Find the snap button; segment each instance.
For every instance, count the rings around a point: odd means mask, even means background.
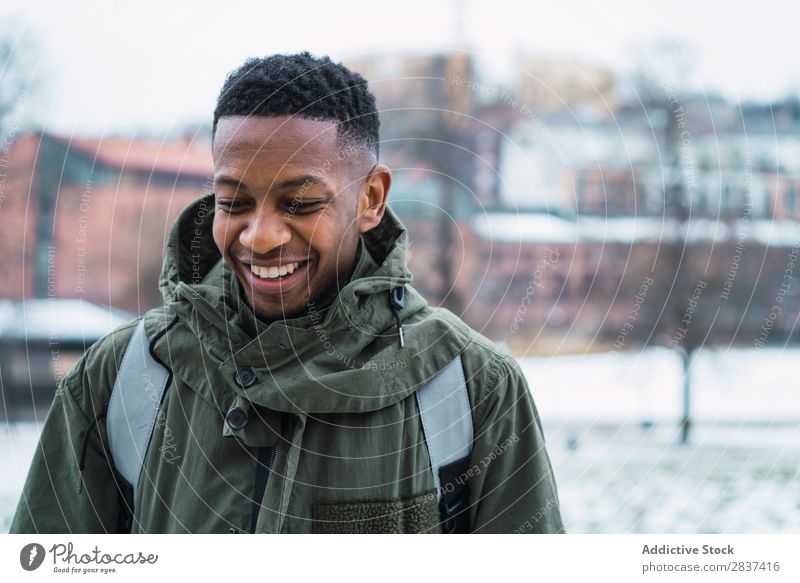
[[[228,412],[226,416],[226,422],[230,429],[236,431],[244,428],[248,422],[248,415],[246,411],[240,407],[233,407]]]
[[[235,534],[238,532],[236,528],[232,527],[228,529],[227,533],[230,534]]]
[[[254,385],[258,380],[255,373],[251,367],[242,367],[237,369],[234,378],[237,385],[242,388],[246,389]]]

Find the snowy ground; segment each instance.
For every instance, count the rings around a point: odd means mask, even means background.
[[[649,350],[640,354],[591,355],[520,360],[544,423],[549,453],[556,473],[565,524],[569,532],[638,532],[701,533],[800,532],[800,383],[796,383],[800,350],[705,351],[691,366],[695,390],[692,399],[695,422],[688,446],[678,443],[677,427],[682,405],[681,363],[665,350]],[[38,429],[34,422],[0,426],[0,532],[7,531],[36,444]]]
[[[689,444],[681,446],[677,429],[683,411],[682,363],[672,352],[662,348],[637,353],[584,355],[553,358],[527,358],[520,360],[545,426],[548,448],[557,478],[564,519],[569,532],[666,532],[670,533],[765,532],[800,532],[800,385],[797,381],[800,350],[702,350],[691,365],[693,426]]]
[[[8,424],[0,423],[0,532],[7,533],[18,499],[23,487],[28,468],[32,459],[37,442],[41,424],[38,426],[34,423],[28,423]]]
[[[672,350],[655,348],[640,352],[621,353],[617,356],[607,353],[570,356],[526,358],[520,359],[520,365],[527,378],[542,418],[551,422],[574,422],[592,425],[600,423],[680,422],[683,406],[683,375],[681,362]],[[691,399],[692,417],[698,421],[717,424],[722,423],[741,425],[786,423],[800,424],[800,384],[796,381],[800,368],[800,350],[765,349],[761,350],[729,349],[725,350],[703,350],[693,359],[690,371],[693,388]]]
[[[696,429],[694,441],[687,445],[678,443],[676,432],[636,427],[610,429],[606,432],[589,430],[573,449],[566,448],[566,436],[578,433],[561,428],[547,432],[548,447],[556,475],[565,523],[569,532],[594,533],[763,533],[800,533],[800,448],[776,445],[784,435],[788,442],[797,442],[800,426],[772,430],[761,428],[750,432],[750,445],[744,445],[741,431],[731,443],[725,438],[734,434],[727,427],[722,430],[709,426]]]

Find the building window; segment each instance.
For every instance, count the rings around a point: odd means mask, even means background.
[[[786,207],[789,213],[794,214],[797,210],[797,189],[795,184],[790,184],[786,190]]]

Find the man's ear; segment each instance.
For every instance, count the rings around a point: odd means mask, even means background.
[[[392,179],[390,168],[382,164],[376,164],[366,179],[359,194],[358,211],[359,232],[364,233],[378,226],[384,214]]]

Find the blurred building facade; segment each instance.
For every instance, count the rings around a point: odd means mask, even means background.
[[[6,257],[3,263],[4,277],[0,278],[0,297],[16,300],[39,298],[79,298],[137,313],[160,303],[157,281],[166,236],[179,211],[209,188],[212,171],[210,151],[183,140],[172,143],[120,138],[69,138],[43,133],[34,133],[19,137],[10,149],[9,162],[11,177],[7,186],[3,210],[2,244]]]
[[[585,350],[588,345],[620,350],[648,343],[670,344],[665,319],[680,323],[690,307],[694,326],[720,341],[733,335],[741,343],[757,337],[767,321],[773,341],[793,336],[800,307],[800,282],[792,266],[800,240],[800,133],[800,108],[793,102],[748,107],[694,96],[683,97],[681,121],[688,130],[666,146],[656,115],[617,98],[614,75],[603,69],[524,61],[527,72],[513,88],[485,84],[467,52],[454,51],[435,55],[374,56],[347,63],[368,78],[382,114],[382,158],[394,170],[390,203],[410,229],[410,265],[415,285],[433,304],[449,306],[489,337],[521,350]],[[7,254],[0,291],[4,298],[77,297],[139,313],[161,302],[157,287],[165,237],[180,210],[210,188],[211,149],[187,140],[168,142],[116,138],[72,140],[42,133],[20,137],[13,146],[4,204],[2,245]],[[680,182],[680,217],[668,194]],[[718,314],[702,326],[700,313]],[[703,299],[691,296],[700,280]]]
[[[755,105],[735,104],[712,96],[684,94],[668,113],[620,97],[617,74],[604,68],[549,59],[520,57],[515,87],[487,84],[466,52],[454,51],[425,57],[371,56],[350,64],[369,79],[383,113],[386,158],[397,178],[391,198],[412,232],[418,286],[436,303],[447,305],[449,296],[460,295],[459,310],[472,325],[499,341],[524,347],[539,343],[545,352],[566,347],[584,351],[588,345],[623,349],[654,342],[674,346],[689,338],[679,325],[691,312],[694,331],[712,342],[757,340],[766,324],[775,341],[795,335],[800,283],[792,267],[800,239],[798,193],[800,116],[796,102]],[[438,267],[446,260],[456,265],[450,281],[443,281]],[[442,233],[457,228],[447,253],[441,253]],[[448,184],[457,183],[455,202],[444,196]],[[783,304],[774,324],[770,319],[777,296]],[[699,301],[702,314],[717,314],[716,322],[694,314]],[[698,281],[704,286],[701,300],[692,296]],[[422,146],[428,140],[447,143],[438,149]],[[646,309],[637,309],[643,295],[648,297]],[[461,120],[457,127],[446,127],[453,117]]]
[[[616,78],[614,72],[606,68],[562,59],[525,55],[518,55],[516,64],[517,76],[517,92],[520,100],[533,110],[542,112],[589,109],[609,115],[617,109],[618,96],[615,90]]]

